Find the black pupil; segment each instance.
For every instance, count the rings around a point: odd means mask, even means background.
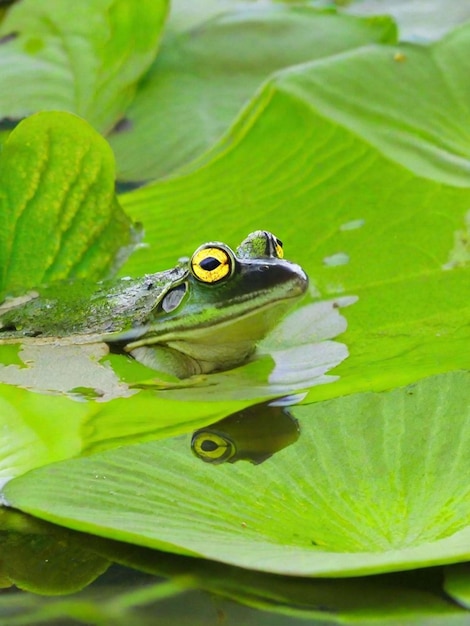
[[[211,452],[217,449],[219,446],[218,444],[211,440],[204,440],[201,445],[201,449],[205,452]]]
[[[205,270],[208,271],[212,271],[216,269],[221,263],[219,260],[214,257],[209,256],[204,259],[200,262],[200,267]]]

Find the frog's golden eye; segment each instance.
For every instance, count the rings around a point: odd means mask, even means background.
[[[191,270],[194,276],[202,282],[211,284],[216,283],[232,275],[235,267],[235,261],[232,253],[227,248],[209,244],[198,249],[194,254],[191,260]]]
[[[236,448],[234,443],[229,438],[217,433],[205,430],[201,430],[194,433],[191,442],[191,450],[202,460],[209,463],[218,464],[228,461],[236,454]]]

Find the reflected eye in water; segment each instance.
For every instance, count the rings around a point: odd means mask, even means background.
[[[217,464],[229,461],[236,453],[236,448],[234,443],[227,437],[221,434],[207,430],[201,430],[194,433],[192,438],[191,445],[193,452],[202,460],[209,463]]]
[[[239,460],[247,460],[254,464],[260,464],[277,452],[292,444],[298,439],[300,432],[298,422],[284,406],[273,406],[267,403],[261,403],[230,415],[216,423],[194,432],[191,441],[191,448],[194,454],[204,462],[215,464],[227,462],[233,463]]]

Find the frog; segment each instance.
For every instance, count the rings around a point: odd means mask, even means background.
[[[211,241],[200,245],[190,257],[182,259],[171,269],[134,278],[127,277],[91,282],[81,279],[65,280],[43,285],[19,297],[8,297],[0,306],[0,344],[32,342],[40,344],[87,344],[99,342],[106,344],[110,352],[127,355],[151,369],[182,379],[231,369],[248,361],[255,351],[257,343],[268,334],[308,288],[308,276],[300,266],[284,259],[283,243],[270,231],[258,230],[249,234],[234,251],[226,243]]]

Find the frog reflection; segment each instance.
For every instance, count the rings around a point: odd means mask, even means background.
[[[194,432],[191,441],[191,448],[194,454],[203,461],[211,464],[233,463],[239,460],[247,460],[254,464],[260,464],[277,452],[297,441],[300,431],[298,422],[285,407],[264,402],[232,414],[218,422]]]

